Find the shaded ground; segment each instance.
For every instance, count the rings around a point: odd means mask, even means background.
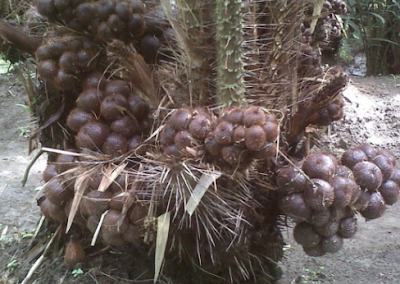
[[[25,245],[28,241],[26,233],[33,231],[39,218],[39,211],[35,201],[36,189],[41,183],[41,172],[45,166],[44,158],[40,159],[31,170],[27,185],[23,189],[20,184],[29,161],[27,130],[30,123],[28,111],[23,109],[25,94],[15,75],[0,75],[0,126],[1,132],[0,143],[0,283],[12,283],[9,279],[14,279],[14,283],[20,282],[31,265],[20,263],[16,256],[23,253],[21,242]],[[288,246],[286,252],[286,259],[282,264],[285,276],[280,282],[285,284],[296,283],[399,283],[400,269],[398,265],[400,246],[400,203],[388,208],[383,218],[369,222],[359,219],[359,231],[353,239],[345,241],[345,246],[339,253],[318,258],[312,258],[305,255],[300,247],[292,239],[290,230],[284,233]],[[352,84],[346,92],[346,116],[344,120],[336,124],[329,135],[324,138],[322,143],[339,155],[345,149],[362,142],[369,142],[392,151],[400,159],[399,137],[400,133],[400,87],[394,77],[364,78],[352,77]],[[83,283],[81,278],[73,278],[72,273],[61,266],[57,266],[57,273],[62,276],[57,281],[44,275],[55,274],[54,267],[47,266],[50,270],[34,283]],[[120,281],[109,279],[105,283],[124,283]],[[95,283],[93,279],[86,283]],[[94,275],[96,271],[88,271]],[[84,273],[88,272],[84,267]]]
[[[0,139],[0,222],[3,231],[7,226],[7,235],[33,230],[37,221],[38,208],[30,205],[35,202],[34,197],[36,193],[35,190],[40,184],[40,172],[43,168],[45,162],[43,157],[32,169],[30,179],[23,189],[21,183],[25,170],[30,160],[28,153],[28,140],[30,120],[28,110],[26,110],[24,101],[25,93],[20,83],[16,79],[16,75],[0,75],[0,108],[1,112],[0,123],[1,134]]]

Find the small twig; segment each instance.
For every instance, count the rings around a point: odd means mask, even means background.
[[[29,242],[28,246],[29,248],[31,247],[33,242],[37,236],[37,235],[45,220],[45,216],[43,215],[42,215],[37,226],[33,235],[30,242]]]
[[[31,268],[28,273],[26,277],[21,283],[21,284],[25,284],[29,281],[33,274],[36,270],[43,262],[45,259],[45,257],[43,253]]]
[[[60,226],[59,226],[54,234],[49,241],[43,253],[37,260],[31,268],[28,273],[24,280],[20,283],[23,284],[27,284],[28,282],[32,277],[34,273],[38,268],[44,261],[46,257],[47,256],[45,256],[52,244],[56,237],[59,233],[60,229]]]
[[[98,237],[98,236],[100,232],[100,230],[102,226],[102,224],[106,214],[108,213],[108,210],[106,210],[101,216],[100,220],[97,227],[92,239],[91,246],[94,246]]]
[[[0,240],[3,240],[5,237],[8,231],[8,226],[5,226],[5,227],[2,232],[0,236]]]
[[[25,171],[24,176],[22,180],[22,186],[24,187],[27,181],[29,174],[30,170],[33,165],[37,160],[44,152],[43,148],[42,150],[41,148],[38,153],[37,153],[33,159],[28,165]]]
[[[45,237],[44,237],[24,256],[24,263],[27,264],[34,260],[35,259],[42,254],[45,249],[47,245],[48,239]]]
[[[83,156],[86,154],[79,153],[63,150],[51,148],[46,147],[42,147],[40,151],[44,151],[58,154],[62,154],[74,156]]]
[[[107,246],[93,253],[88,255],[88,257],[92,258],[103,254],[110,250],[111,247],[109,246]]]
[[[314,183],[304,171],[300,168],[295,165],[285,154],[278,149],[279,152],[284,159],[290,163],[288,164],[290,164],[294,167],[302,174],[303,174],[306,179],[313,185],[314,185]]]

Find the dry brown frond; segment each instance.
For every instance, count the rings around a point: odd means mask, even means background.
[[[283,110],[293,99],[296,99],[297,85],[297,77],[296,73],[297,65],[293,59],[296,53],[300,28],[299,24],[303,18],[305,6],[304,2],[294,1],[246,1],[244,7],[245,45],[246,87],[246,95],[249,101],[253,104],[258,104],[270,108]]]
[[[115,74],[122,79],[131,83],[133,88],[141,98],[153,106],[158,106],[160,102],[160,97],[157,89],[157,82],[154,78],[154,74],[153,72],[146,63],[141,55],[137,53],[136,48],[132,45],[126,45],[122,42],[115,40],[107,46],[108,62],[113,62],[110,65],[110,70],[112,74]]]

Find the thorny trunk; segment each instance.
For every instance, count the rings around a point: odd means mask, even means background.
[[[219,103],[224,105],[239,104],[245,104],[244,94],[245,90],[244,79],[244,73],[243,56],[244,52],[242,42],[243,44],[242,13],[242,1],[238,0],[218,0],[216,3],[216,30],[217,52],[217,90]]]

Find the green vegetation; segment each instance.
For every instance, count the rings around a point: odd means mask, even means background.
[[[314,270],[306,268],[303,269],[303,273],[294,280],[291,282],[294,284],[311,284],[330,283],[335,283],[334,276],[333,274],[328,274],[323,270],[326,269],[322,266]]]
[[[0,74],[4,74],[9,72],[10,66],[10,62],[6,61],[8,60],[3,59],[1,55],[0,56]]]
[[[372,75],[381,75],[400,72],[400,39],[399,35],[400,27],[400,1],[392,0],[383,0],[379,1],[371,0],[347,0],[349,13],[344,17],[348,26],[348,36],[360,39],[363,45],[366,57],[367,72],[367,76]]]
[[[18,260],[13,259],[15,260],[12,260],[8,263],[6,267],[7,267],[7,269],[11,272],[9,273],[13,273],[15,270],[19,265],[20,264],[16,261]]]
[[[83,270],[80,268],[76,268],[78,269],[75,269],[71,272],[73,276],[74,277],[76,277],[80,276],[84,274]]]

